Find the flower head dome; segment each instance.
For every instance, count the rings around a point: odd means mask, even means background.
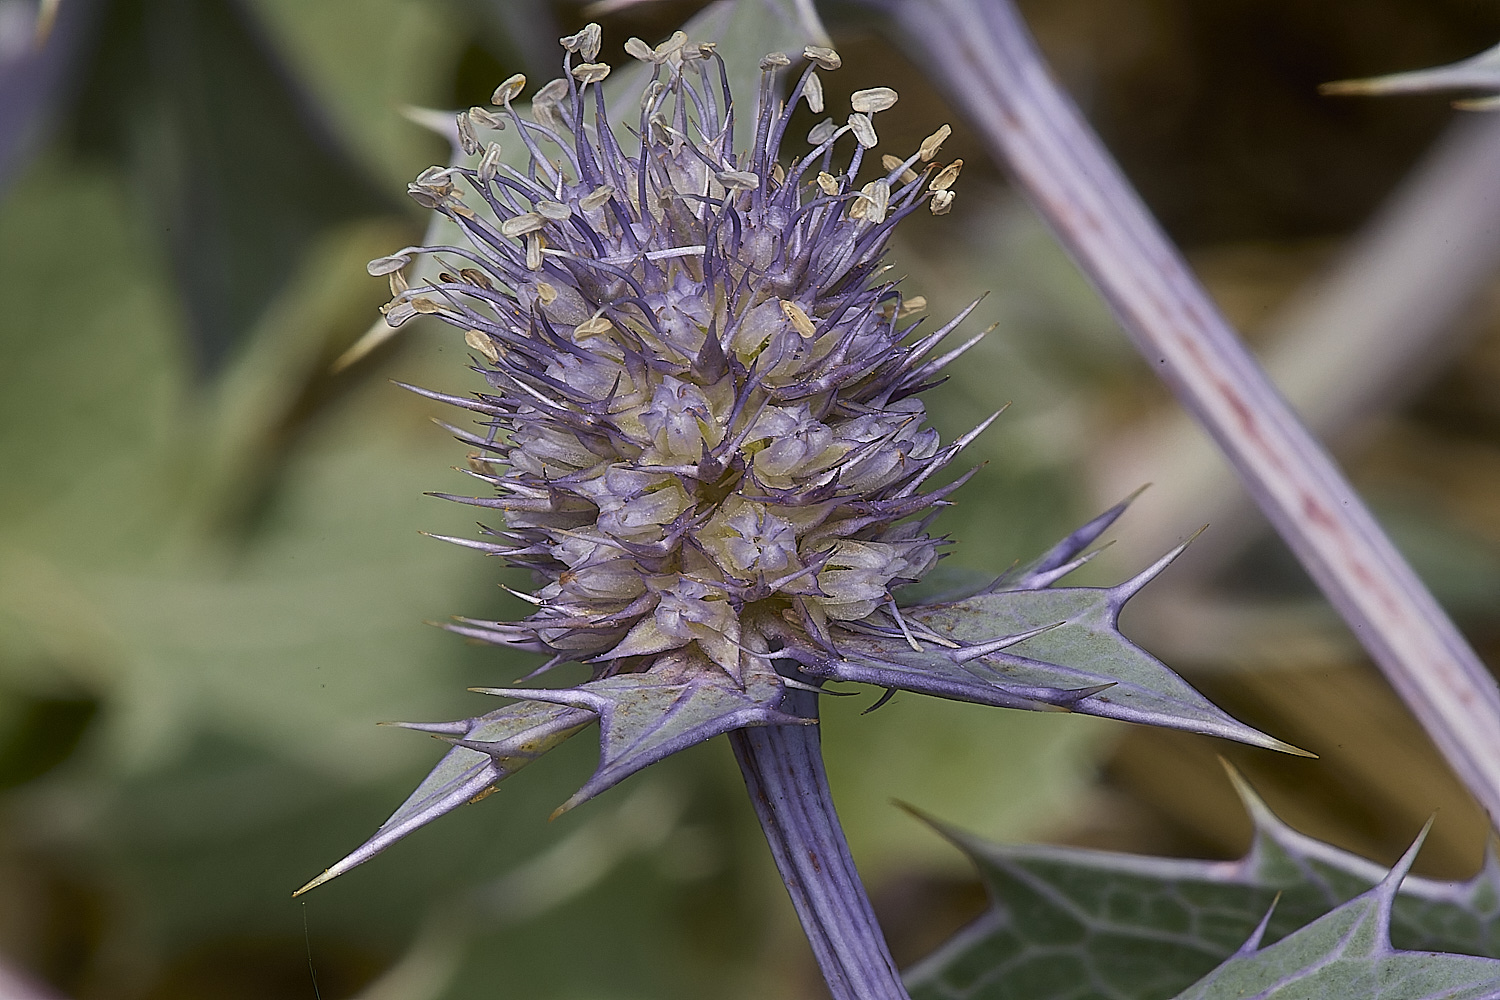
[[[504,512],[504,530],[476,546],[534,571],[536,612],[516,623],[465,621],[454,630],[491,642],[594,664],[597,677],[665,669],[716,674],[739,685],[787,628],[828,646],[831,625],[862,620],[891,603],[891,588],[918,580],[934,565],[939,544],[918,520],[942,495],[923,486],[958,450],[941,446],[917,397],[941,365],[923,360],[951,326],[910,346],[908,314],[921,306],[878,278],[883,250],[897,220],[924,205],[946,212],[959,163],[940,169],[933,162],[947,127],[904,160],[887,156],[881,177],[859,187],[854,179],[877,140],[872,117],[898,100],[888,87],[859,91],[844,125],[825,120],[811,131],[810,148],[784,156],[782,143],[797,100],[823,110],[818,72],[839,66],[834,50],[814,46],[787,102],[779,99],[778,77],[792,61],[778,52],[764,58],[752,149],[735,152],[732,101],[722,60],[712,44],[692,44],[681,31],[655,50],[632,38],[626,51],[653,67],[626,150],[605,104],[597,25],[564,41],[564,76],[537,91],[529,120],[512,107],[525,82],[514,76],[495,91],[503,116],[477,109],[459,115],[459,136],[477,165],[428,169],[408,189],[416,201],[451,218],[471,245],[412,248],[371,263],[371,272],[396,274],[415,253],[433,254],[444,268],[436,282],[397,286],[385,315],[393,325],[427,312],[465,331],[492,389],[475,400],[450,400],[487,416],[485,433],[460,435],[479,450],[474,475],[495,487],[496,496],[455,499]],[[524,171],[503,165],[500,146],[479,136],[508,126],[530,155]]]

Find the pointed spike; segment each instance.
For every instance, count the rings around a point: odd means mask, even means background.
[[[515,547],[456,536],[443,535],[424,531],[418,532],[426,537],[477,550],[490,555],[504,555],[513,551]]]
[[[1239,957],[1248,957],[1258,951],[1266,930],[1283,893],[1278,891],[1257,926],[1248,938],[1234,954]]]
[[[908,645],[914,652],[921,653],[922,649],[914,637],[899,609],[894,598],[890,598],[888,605],[887,612],[893,617]]]
[[[321,885],[363,863],[415,830],[436,818],[468,802],[503,777],[491,761],[485,760],[465,779],[454,784],[452,788],[418,812],[391,826],[383,826],[363,845],[293,893],[294,898]]]
[[[1043,572],[1033,572],[1025,578],[1025,589],[1043,589],[1063,578],[1090,562],[1114,544],[1113,540],[1056,568]]]
[[[392,379],[392,383],[406,390],[429,399],[492,416],[509,416],[508,411],[482,402],[478,400],[455,396],[427,389]]]
[[[783,676],[780,682],[786,687],[811,693],[835,697],[849,697],[856,696],[858,692],[834,690],[826,687],[816,686]]]
[[[391,327],[383,317],[374,321],[369,328],[358,340],[335,359],[330,366],[330,373],[339,374],[372,353],[378,348],[402,332],[405,327]]]
[[[473,720],[460,720],[451,722],[434,722],[428,723],[395,721],[381,722],[376,725],[401,728],[435,734],[453,736],[466,734],[473,724]]]
[[[409,121],[447,140],[456,150],[460,148],[456,121],[452,112],[426,108],[414,105],[405,105],[400,108],[401,115]]]
[[[983,643],[962,647],[947,655],[954,661],[961,664],[1009,647],[1066,624],[1064,620],[1032,630],[1002,637]]]
[[[1018,577],[1012,576],[1017,572],[1014,568],[1001,576],[986,590],[986,594],[1002,586],[1011,589],[1040,589],[1068,574],[1060,573],[1048,578],[1048,574],[1074,559],[1104,533],[1151,484],[1141,486],[1124,499],[1073,532],[1046,552],[1027,570]],[[1075,568],[1084,563],[1076,562]]]
[[[1062,703],[1071,706],[1088,698],[1092,697],[1117,686],[1119,682],[1109,682],[1082,688],[1072,689],[1062,692],[1066,697]]]
[[[507,585],[502,583],[501,588],[512,595],[535,606],[545,606],[546,601],[533,595],[521,592]]]
[[[1282,822],[1268,806],[1238,769],[1222,755],[1218,758],[1242,804],[1251,818],[1256,831],[1270,831],[1285,827]]]
[[[1186,549],[1207,527],[1206,524],[1186,540],[1174,548],[1156,562],[1134,577],[1110,589],[1112,604],[1117,608],[1122,606],[1178,558]]]
[[[1381,908],[1382,924],[1387,928],[1387,934],[1382,940],[1389,941],[1388,932],[1390,905],[1404,880],[1409,872],[1436,819],[1436,814],[1430,816],[1411,844],[1388,873],[1372,891],[1382,898],[1384,904]]]
[[[520,682],[532,679],[545,673],[564,662],[568,662],[569,658],[566,654],[560,653],[549,659],[540,666],[519,678]]]
[[[897,692],[897,688],[892,687],[886,689],[877,701],[860,713],[862,716],[870,714],[883,706],[891,700]]]
[[[501,688],[471,687],[470,692],[564,705],[591,711],[597,713],[607,700],[592,692],[574,688],[552,689]]]

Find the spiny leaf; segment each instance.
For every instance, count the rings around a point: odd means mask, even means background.
[[[397,724],[454,738],[456,744],[408,798],[366,843],[294,893],[299,895],[370,859],[409,833],[485,793],[489,788],[541,756],[594,720],[592,712],[534,702],[520,702],[467,721],[432,724]]]
[[[782,690],[780,677],[754,660],[745,672],[743,687],[725,673],[689,669],[678,672],[658,667],[643,673],[622,674],[566,689],[548,690],[512,689],[488,689],[490,693],[568,705],[598,714],[601,724],[601,749],[599,767],[589,781],[556,812],[566,811],[610,787],[631,774],[678,751],[734,729],[755,725],[804,724],[808,721],[779,711]]]
[[[1391,945],[1389,930],[1392,905],[1426,834],[1426,828],[1381,883],[1274,944],[1261,948],[1259,944],[1271,914],[1267,914],[1244,945],[1210,974],[1179,995],[1179,1000],[1238,1000],[1252,996],[1266,1000],[1301,1000],[1312,996],[1332,1000],[1491,1000],[1500,995],[1500,960],[1462,955],[1394,950]]]
[[[914,1000],[1043,1000],[1097,998],[1112,1000],[1159,1000],[1185,988],[1235,953],[1270,910],[1263,940],[1274,943],[1366,890],[1386,875],[1383,867],[1295,832],[1275,817],[1238,775],[1230,774],[1255,823],[1254,843],[1244,859],[1226,862],[1165,859],[1050,846],[989,844],[950,827],[934,824],[975,862],[990,893],[994,908],[906,975]],[[1410,877],[1403,882],[1390,916],[1391,939],[1397,947],[1422,951],[1451,951],[1500,959],[1500,866],[1491,854],[1483,870],[1468,882],[1446,882]]]
[[[1119,611],[1126,602],[1183,550],[1181,546],[1149,569],[1115,588],[1048,588],[1044,584],[1117,515],[1118,507],[1076,533],[1014,579],[1043,589],[992,591],[958,602],[905,609],[905,633],[897,621],[885,634],[837,634],[833,650],[790,645],[785,654],[801,662],[805,672],[820,679],[854,681],[1001,707],[1068,711],[1207,734],[1297,754],[1304,752],[1238,722],[1211,704],[1162,663],[1126,639],[1117,628]]]

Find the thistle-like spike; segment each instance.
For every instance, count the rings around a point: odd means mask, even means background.
[[[962,664],[981,657],[986,656],[1040,635],[1066,624],[1066,622],[1060,621],[1034,629],[994,639],[987,642],[964,646],[947,654],[954,662]]]
[[[1187,548],[1208,526],[1205,525],[1149,567],[1134,577],[1110,589],[1111,599],[1116,607],[1121,607],[1178,558]]]
[[[898,689],[893,687],[885,689],[878,699],[866,709],[859,714],[863,715],[869,715],[889,702],[895,695]]]
[[[1063,578],[1090,562],[1113,545],[1113,541],[1106,543],[1098,548],[1085,553],[1059,567],[1043,572],[1034,572],[1028,576],[1029,589],[1043,589]]]
[[[1251,934],[1243,944],[1236,950],[1235,955],[1241,957],[1252,955],[1259,949],[1271,919],[1282,896],[1282,892],[1278,891],[1264,914]]]
[[[468,720],[460,720],[451,722],[409,722],[393,721],[377,723],[378,725],[402,728],[434,734],[452,736],[465,734],[471,726]]]

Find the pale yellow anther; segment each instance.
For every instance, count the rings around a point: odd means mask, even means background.
[[[478,152],[481,148],[473,122],[468,112],[458,112],[455,118],[456,129],[460,147],[465,154],[472,155]]]
[[[643,89],[639,104],[640,110],[646,111],[653,106],[665,91],[664,85],[659,81],[653,80]]]
[[[753,190],[760,187],[760,176],[750,171],[736,171],[723,171],[716,173],[715,177],[727,190]]]
[[[367,272],[372,276],[378,276],[392,273],[398,271],[410,262],[410,257],[402,253],[370,260],[367,265]]]
[[[848,119],[848,125],[861,146],[867,148],[874,147],[877,143],[877,136],[871,120],[866,114],[857,112],[850,115]]]
[[[579,201],[580,208],[586,211],[591,211],[604,205],[615,193],[615,189],[610,185],[605,184],[595,189]]]
[[[873,223],[880,223],[885,220],[888,208],[890,188],[882,179],[864,184],[859,196],[851,207],[851,217],[862,218]],[[856,217],[854,209],[864,205]]]
[[[515,74],[502,82],[492,95],[491,103],[495,105],[506,105],[520,94],[524,88],[527,78],[522,74]]]
[[[561,38],[560,42],[567,51],[579,54],[586,60],[591,61],[597,58],[600,48],[602,33],[600,26],[596,23],[590,23],[575,34]]]
[[[825,118],[813,127],[808,133],[807,140],[811,145],[818,146],[826,142],[837,134],[838,128],[831,119]]]
[[[773,163],[771,169],[771,176],[774,182],[779,185],[785,181],[785,171],[780,163]]]
[[[470,118],[475,126],[495,130],[505,130],[506,124],[503,118],[483,108],[476,106],[470,108],[468,112]]]
[[[932,181],[929,189],[936,192],[949,190],[960,174],[963,164],[963,159],[956,159],[951,163],[942,169]]]
[[[944,215],[950,211],[955,196],[953,191],[949,190],[934,191],[928,206],[933,215]]]
[[[904,299],[897,313],[898,317],[905,317],[926,310],[928,303],[924,296],[918,295],[914,295]]]
[[[392,272],[388,275],[388,279],[392,297],[394,298],[407,291],[409,286],[404,271],[397,270]]]
[[[470,268],[464,268],[459,270],[459,276],[465,283],[488,290],[492,290],[493,286],[488,277],[482,272],[476,269]]]
[[[642,62],[650,63],[655,61],[652,48],[639,37],[631,37],[624,45],[625,52],[632,57]]]
[[[766,54],[761,60],[758,67],[763,71],[770,71],[776,69],[783,68],[790,65],[791,60],[786,54],[778,51]]]
[[[494,343],[489,336],[476,329],[468,329],[465,334],[465,342],[473,349],[477,351],[493,363],[499,362],[499,353]]]
[[[491,143],[486,146],[485,154],[481,159],[477,169],[477,173],[481,183],[486,184],[490,183],[496,175],[501,162],[502,154],[502,149],[499,143]]]
[[[505,220],[501,222],[499,228],[502,235],[509,237],[521,236],[540,230],[545,224],[545,219],[539,214],[535,212],[528,212]]]
[[[836,195],[839,191],[840,187],[838,179],[826,171],[820,171],[816,179],[818,185],[825,195],[831,196]]]
[[[810,110],[814,113],[822,113],[825,107],[823,87],[819,78],[816,73],[810,73],[806,80],[803,91],[803,95]]]
[[[409,304],[416,312],[426,314],[433,314],[441,311],[441,306],[436,302],[429,298],[419,296],[411,299]]]
[[[547,282],[539,282],[536,287],[537,297],[543,306],[551,305],[558,298],[558,291],[554,286]]]
[[[890,154],[884,154],[881,158],[883,168],[888,172],[894,171],[903,166],[904,160],[900,157]],[[903,184],[911,182],[917,178],[917,174],[909,168],[904,168],[898,176],[899,182]]]
[[[659,62],[665,62],[681,51],[688,41],[688,35],[684,32],[678,29],[668,39],[653,49],[654,61]]]
[[[576,337],[602,336],[608,334],[614,327],[612,323],[608,318],[601,316],[595,316],[575,326],[573,332]]]
[[[526,234],[526,265],[529,270],[535,271],[540,270],[543,262],[543,256],[542,251],[545,245],[540,233],[534,232]]]
[[[842,61],[838,53],[830,47],[814,45],[807,45],[803,51],[803,57],[825,71],[832,71],[841,67]]]
[[[559,78],[550,81],[539,89],[533,96],[532,102],[534,107],[539,104],[558,104],[570,95],[570,88],[566,80]]]
[[[568,205],[554,201],[541,201],[536,204],[535,208],[537,213],[549,220],[556,221],[564,221],[571,217],[573,211]]]
[[[924,139],[919,148],[919,157],[924,162],[929,162],[934,159],[941,146],[952,133],[950,125],[945,124],[931,135]]]
[[[816,329],[812,320],[802,308],[794,302],[784,299],[779,302],[784,315],[803,339],[810,339],[815,335]]]
[[[866,114],[871,114],[887,110],[897,102],[898,98],[896,91],[887,87],[876,87],[855,92],[851,97],[851,106],[854,111]]]
[[[574,77],[584,84],[588,84],[601,82],[609,75],[611,68],[608,64],[600,63],[584,63],[572,68],[571,72]]]

